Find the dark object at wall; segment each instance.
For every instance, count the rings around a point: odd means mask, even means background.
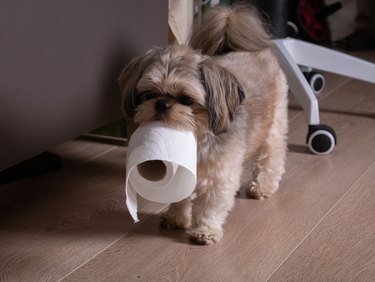
[[[0,185],[3,184],[28,178],[31,177],[36,176],[47,173],[52,172],[61,168],[62,166],[62,160],[60,156],[47,152],[38,155],[0,172]]]
[[[372,31],[360,32],[356,32],[349,36],[346,40],[346,46],[347,50],[354,51],[356,51],[375,50],[375,32],[374,30]]]
[[[288,0],[246,0],[248,1],[240,0],[232,0],[230,4],[245,3],[255,6],[263,13],[266,22],[270,24],[272,35],[273,33],[274,38],[285,38],[287,35],[287,28],[288,6]]]

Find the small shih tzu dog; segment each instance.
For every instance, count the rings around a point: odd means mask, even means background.
[[[160,120],[177,129],[193,131],[197,137],[198,147],[197,185],[194,193],[188,198],[180,202],[171,204],[168,210],[162,217],[161,226],[170,229],[187,229],[192,241],[198,244],[209,244],[219,241],[223,235],[223,225],[229,212],[233,207],[237,191],[243,187],[249,197],[258,199],[267,198],[277,190],[283,174],[287,147],[286,142],[288,126],[287,115],[287,85],[285,76],[274,54],[272,42],[255,11],[251,8],[240,6],[228,7],[220,6],[210,10],[204,14],[200,24],[193,31],[189,46],[171,46],[165,49],[153,49],[131,61],[121,73],[119,81],[123,97],[123,107],[128,116],[137,124]]]

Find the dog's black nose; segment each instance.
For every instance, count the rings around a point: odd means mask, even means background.
[[[169,109],[172,105],[172,100],[170,98],[166,98],[164,99],[158,100],[155,105],[155,110],[156,108],[157,113],[163,113]]]

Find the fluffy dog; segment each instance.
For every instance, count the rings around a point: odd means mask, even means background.
[[[273,43],[253,9],[238,7],[217,7],[204,14],[200,25],[194,29],[189,46],[172,46],[165,49],[155,48],[131,61],[121,74],[119,80],[123,96],[123,106],[126,113],[137,125],[156,120],[160,120],[177,129],[193,131],[197,137],[198,149],[197,185],[194,193],[188,198],[178,203],[171,204],[168,211],[162,216],[161,226],[170,229],[180,228],[187,229],[193,242],[200,244],[208,244],[219,241],[223,235],[223,225],[229,212],[234,204],[235,195],[241,186],[245,188],[248,196],[259,199],[268,197],[277,190],[284,171],[286,151],[287,119],[287,86],[286,79],[273,52]]]

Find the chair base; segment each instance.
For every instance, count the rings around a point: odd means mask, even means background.
[[[280,64],[284,71],[287,77],[290,89],[304,110],[306,119],[310,127],[307,139],[311,138],[311,130],[312,126],[322,128],[319,134],[314,135],[315,140],[322,139],[330,140],[331,146],[318,146],[319,148],[328,148],[319,151],[315,149],[308,143],[311,151],[315,154],[322,155],[326,155],[333,151],[334,146],[336,143],[336,135],[333,129],[328,126],[320,124],[319,109],[318,102],[313,90],[301,70],[301,66],[330,72],[342,75],[372,83],[375,83],[375,64],[333,50],[296,39],[288,38],[282,39],[275,39],[276,51]],[[329,137],[316,139],[316,136],[322,136],[322,134]]]

